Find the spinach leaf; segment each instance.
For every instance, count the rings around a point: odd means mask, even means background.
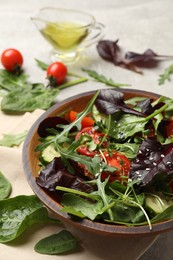
[[[2,139],[0,139],[0,146],[4,146],[8,147],[19,146],[24,140],[26,136],[27,132],[27,131],[22,132],[24,133],[14,134],[16,135],[12,134],[4,134]]]
[[[110,150],[113,149],[118,151],[124,154],[127,158],[131,160],[136,158],[136,156],[139,150],[139,145],[141,144],[136,143],[132,143],[126,142],[124,143],[114,143],[110,144],[109,148]]]
[[[25,86],[21,87],[9,92],[8,94],[3,97],[1,104],[1,109],[6,113],[17,113],[21,112],[21,113],[34,111],[34,110],[39,108],[42,109],[48,109],[53,103],[53,101],[57,95],[59,91],[58,89],[46,89],[43,84],[27,84],[27,86]]]
[[[117,140],[121,141],[125,141],[128,137],[133,137],[136,133],[143,132],[145,128],[147,121],[139,119],[140,118],[134,115],[124,114],[123,114],[117,122],[113,120],[112,121],[111,126],[109,131],[109,135]]]
[[[57,220],[50,219],[48,216],[48,212],[47,210],[35,195],[27,196],[21,195],[13,198],[6,199],[0,201],[0,243],[5,243],[11,241],[15,239],[19,236],[28,228],[34,224],[45,223],[57,223]]]
[[[139,207],[132,205],[128,205],[128,204],[121,201],[119,203],[118,199],[117,201],[113,207],[112,206],[112,210],[114,218],[114,222],[122,223],[140,223],[144,221],[145,219],[145,217],[142,211]]]
[[[34,248],[36,252],[43,254],[52,255],[60,254],[69,252],[70,251],[76,249],[77,244],[77,240],[70,232],[66,230],[62,230],[62,231],[56,234],[46,237],[42,239],[36,244]]]
[[[4,89],[8,91],[13,91],[17,88],[20,88],[24,86],[22,85],[25,85],[27,81],[29,76],[27,74],[21,73],[20,75],[16,75],[5,70],[1,69],[0,70],[0,89]]]
[[[74,215],[78,216],[82,218],[87,217],[92,220],[94,220],[97,216],[98,215],[103,213],[104,212],[103,201],[102,203],[101,199],[97,199],[97,202],[91,202],[90,200],[86,200],[74,194],[69,193],[65,193],[62,198],[61,203],[64,207],[62,210],[63,212],[67,212]]]
[[[0,174],[0,200],[7,198],[10,194],[12,189],[11,183],[8,181],[2,173],[1,171]]]

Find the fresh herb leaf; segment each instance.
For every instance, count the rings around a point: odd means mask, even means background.
[[[166,81],[170,81],[171,80],[171,76],[173,73],[173,64],[172,64],[164,70],[163,74],[161,74],[158,81],[159,83],[159,85],[163,85]]]
[[[35,59],[36,62],[38,66],[39,67],[43,70],[47,70],[48,66],[50,65],[48,64],[47,64],[42,61],[38,59]]]
[[[59,144],[57,143],[62,143],[62,139],[65,138],[65,139],[67,138],[70,131],[73,127],[76,127],[79,131],[81,128],[81,123],[82,119],[90,113],[92,109],[92,107],[99,93],[99,91],[96,92],[96,93],[91,99],[88,104],[82,112],[78,113],[77,118],[75,121],[67,125],[64,125],[63,130],[53,138],[50,140],[48,140],[43,143],[42,143],[35,148],[35,151],[40,151],[44,149],[47,146],[52,143]]]
[[[66,230],[62,230],[62,231],[56,234],[51,235],[42,239],[36,244],[34,248],[37,253],[49,255],[56,255],[66,253],[75,249],[76,249],[77,245],[77,240],[70,232]]]
[[[102,89],[99,94],[96,100],[95,104],[97,108],[99,111],[100,112],[107,115],[112,114],[116,113],[114,112],[122,111],[125,113],[132,114],[144,117],[145,115],[142,113],[138,111],[133,109],[124,102],[124,94],[121,92],[112,89],[106,90],[108,89]]]
[[[151,183],[156,175],[163,174],[168,176],[169,175],[173,173],[173,144],[167,144],[163,145],[158,141],[154,138],[149,138],[145,140],[144,140],[141,145],[139,149],[139,152],[136,158],[132,163],[131,167],[130,176],[133,180],[138,180],[138,185],[142,186],[146,186],[147,184]]]
[[[157,66],[158,62],[162,60],[169,59],[173,59],[173,56],[163,55],[159,55],[152,50],[148,49],[141,54],[142,53],[130,52],[126,52],[124,56],[118,44],[118,40],[114,41],[108,40],[100,40],[97,45],[97,49],[99,54],[102,58],[111,62],[115,65],[118,66],[131,70],[138,73],[142,73],[142,71],[138,68],[141,67],[148,67],[148,65]]]
[[[84,191],[88,193],[92,191],[92,186],[91,186],[75,175],[73,175],[67,172],[67,170],[62,161],[61,158],[54,158],[52,162],[48,164],[47,165],[40,173],[38,177],[36,179],[37,184],[42,187],[54,192],[57,186],[62,186],[79,190]],[[77,172],[78,168],[75,164],[75,172]]]
[[[79,216],[83,218],[87,217],[92,220],[94,220],[98,215],[103,214],[104,211],[103,202],[95,196],[97,199],[97,201],[93,201],[87,200],[74,194],[69,192],[64,194],[62,200],[61,199],[61,203],[63,206],[62,212],[67,212],[74,215]]]
[[[20,236],[25,230],[34,224],[45,223],[57,223],[57,220],[50,219],[48,216],[48,212],[47,210],[36,196],[34,195],[26,196],[22,195],[20,196],[16,196],[16,197],[3,200],[0,201],[0,243],[5,243],[13,240]]]
[[[119,88],[120,87],[126,86],[130,86],[129,84],[125,84],[119,83],[114,82],[111,78],[109,79],[107,78],[103,75],[99,74],[95,71],[87,69],[85,69],[83,68],[82,70],[87,73],[88,73],[89,76],[93,78],[97,81],[105,84],[106,85]]]
[[[0,173],[0,200],[7,198],[8,198],[12,190],[12,188],[11,184],[8,180],[2,173],[1,171]]]
[[[14,134],[4,134],[2,139],[0,139],[0,146],[4,146],[8,147],[19,146],[24,140],[26,136],[27,132],[27,131],[22,132],[24,133]]]
[[[42,85],[44,84],[28,84],[26,87],[26,85],[11,91],[6,95],[4,97],[2,100],[1,104],[1,108],[3,112],[12,114],[28,112],[34,111],[34,110],[39,108],[45,110],[49,108],[53,103],[59,91],[58,89],[47,89]]]
[[[3,89],[7,90],[8,91],[13,91],[17,88],[20,88],[24,86],[27,82],[29,76],[27,74],[23,73],[19,74],[21,75],[16,75],[5,70],[1,69],[0,70],[0,88]]]

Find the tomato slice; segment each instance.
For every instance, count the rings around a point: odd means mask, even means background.
[[[91,137],[95,144],[99,144],[101,140],[104,135],[104,134],[97,132],[94,127],[86,127],[84,128],[79,132],[78,133],[76,136],[76,140],[78,140],[79,139],[81,135],[87,135]],[[95,151],[90,151],[85,143],[81,144],[77,149],[77,152],[80,154],[88,156],[93,157],[97,154],[97,151],[93,150]]]
[[[102,172],[101,177],[102,180],[105,180],[109,175],[109,182],[111,182],[117,180],[125,184],[125,183],[128,179],[129,174],[130,170],[131,163],[129,159],[124,155],[121,153],[117,151],[113,151],[110,155],[108,151],[105,151],[101,156],[101,157],[107,164],[108,165],[117,168],[114,173],[108,172]]]
[[[168,121],[165,127],[166,137],[170,137],[173,136],[173,121]]]
[[[93,126],[95,122],[91,117],[86,116],[86,117],[83,118],[81,124],[82,124],[82,128],[89,127]],[[78,113],[75,111],[70,111],[69,118],[70,116],[70,121],[73,122],[76,120]]]

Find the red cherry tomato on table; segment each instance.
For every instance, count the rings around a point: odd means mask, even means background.
[[[102,180],[105,180],[109,175],[109,182],[111,182],[117,180],[118,180],[123,183],[123,181],[127,181],[129,175],[131,163],[129,159],[124,155],[121,153],[117,151],[113,151],[110,155],[108,151],[105,151],[101,156],[102,159],[105,160],[106,164],[108,165],[116,168],[115,172],[112,173],[108,172],[102,172],[101,177]],[[123,178],[126,177],[128,177],[127,178]]]
[[[93,126],[94,125],[94,121],[91,117],[87,116],[83,118],[81,124],[82,124],[82,128],[89,127]],[[73,123],[76,119],[78,114],[76,111],[70,111],[69,115],[71,123],[72,121]]]
[[[63,83],[66,77],[67,73],[67,68],[63,63],[59,62],[55,62],[51,64],[47,69],[47,76],[49,80],[50,84],[50,86],[55,86],[59,85]]]
[[[12,72],[18,72],[21,68],[23,64],[23,57],[21,53],[17,50],[12,48],[8,49],[7,49],[2,53],[1,58],[1,62],[3,66],[7,71]]]

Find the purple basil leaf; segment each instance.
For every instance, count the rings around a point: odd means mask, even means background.
[[[49,135],[48,131],[47,130],[47,129],[52,128],[56,129],[57,131],[58,129],[58,124],[68,124],[68,121],[65,119],[57,116],[55,117],[49,117],[43,120],[39,125],[37,132],[39,136],[43,138]]]
[[[114,41],[106,40],[101,40],[97,45],[97,49],[100,56],[104,59],[114,62],[116,56],[118,59],[119,55],[119,51],[120,53],[119,46],[117,44],[118,40]]]
[[[173,174],[173,143],[169,144],[163,145],[154,138],[147,138],[149,139],[143,141],[139,149],[138,155],[131,165],[130,177],[134,180],[138,180],[140,186],[145,186],[151,182],[157,174],[164,174],[168,175]]]
[[[143,100],[139,102],[138,103],[138,107],[142,108],[141,109],[141,112],[145,114],[146,115],[152,114],[155,110],[152,105],[151,106],[152,100],[150,99],[147,99]]]
[[[99,112],[109,115],[110,114],[112,114],[118,111],[122,111],[125,113],[133,114],[139,116],[145,116],[144,114],[138,111],[131,108],[127,105],[125,104],[124,99],[124,94],[115,90],[107,89],[109,90],[104,89],[102,90],[100,90],[100,92],[95,102],[95,104]]]
[[[125,56],[125,59],[127,63],[135,63],[133,64],[140,62],[147,62],[153,60],[157,57],[159,56],[156,53],[150,49],[148,49],[143,53],[141,54],[133,52],[127,52]]]
[[[92,187],[88,184],[85,184],[83,180],[75,175],[68,173],[65,167],[62,162],[61,158],[54,158],[54,160],[50,163],[41,171],[39,175],[36,179],[37,184],[42,187],[49,190],[55,192],[56,190],[56,186],[61,186],[70,188],[86,192],[88,192],[88,193],[92,191]]]
[[[143,53],[142,54],[134,52],[126,52],[124,56],[124,53],[123,55],[120,48],[117,43],[118,43],[118,40],[114,41],[108,40],[101,40],[97,45],[97,49],[99,54],[102,58],[111,62],[115,65],[118,66],[131,70],[138,73],[142,73],[142,71],[138,69],[140,68],[138,67],[155,67],[157,66],[159,61],[162,60],[169,59],[173,59],[173,56],[165,55],[159,55],[152,50],[148,49]]]

